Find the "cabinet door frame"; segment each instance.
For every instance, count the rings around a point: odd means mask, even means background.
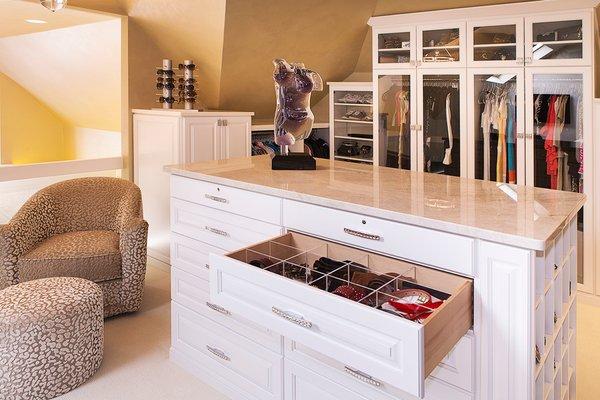
[[[530,67],[525,69],[525,88],[526,126],[525,124],[526,140],[526,186],[535,186],[535,164],[534,144],[535,136],[533,108],[533,102],[534,88],[533,84],[535,75],[569,74],[577,74],[583,76],[583,123],[585,160],[584,161],[584,193],[590,199],[594,199],[595,184],[594,179],[595,175],[594,160],[596,154],[593,130],[593,81],[592,70],[588,67]],[[578,290],[589,293],[594,293],[594,266],[595,242],[594,223],[596,211],[593,202],[589,200],[584,207],[583,257],[584,275],[584,284],[578,283]]]
[[[373,79],[373,110],[374,136],[377,135],[378,141],[378,165],[382,165],[382,158],[387,157],[387,150],[382,147],[385,142],[379,131],[379,110],[380,106],[379,101],[379,77],[388,75],[403,76],[409,77],[410,81],[410,89],[411,93],[410,104],[410,121],[411,149],[410,153],[411,157],[411,171],[418,171],[418,155],[417,114],[418,101],[417,92],[417,70],[382,69],[380,70],[374,70]]]
[[[517,77],[517,103],[516,107],[517,111],[516,127],[517,173],[517,184],[525,185],[526,179],[526,163],[525,130],[526,111],[525,104],[525,72],[524,68],[468,68],[468,90],[467,94],[468,102],[468,171],[468,178],[475,179],[475,158],[476,154],[475,139],[479,130],[474,124],[480,109],[471,107],[478,100],[475,95],[474,89],[475,77],[481,75],[515,74]]]
[[[197,117],[183,118],[183,123],[182,121],[184,136],[184,150],[185,162],[188,163],[199,162],[195,154],[195,149],[197,145],[201,145],[206,143],[196,143],[196,139],[192,133],[192,125],[197,124],[204,126],[212,126],[213,143],[212,156],[211,160],[218,160],[221,156],[221,147],[222,145],[220,119],[219,117],[207,117],[203,116],[201,117]]]
[[[467,45],[466,26],[466,22],[459,20],[458,21],[439,23],[435,23],[417,26],[417,46],[416,63],[418,68],[430,69],[466,67],[467,63],[467,54],[466,49]],[[434,31],[448,29],[455,29],[459,28],[459,61],[437,62],[423,62],[423,50],[427,48],[423,42],[423,33],[426,31]]]
[[[372,37],[372,47],[373,69],[390,69],[394,68],[403,69],[413,69],[416,67],[417,51],[416,25],[401,25],[403,26],[398,26],[383,28],[373,28]],[[379,47],[378,38],[380,34],[386,34],[389,33],[409,33],[410,37],[410,63],[379,63]]]
[[[595,40],[592,13],[586,10],[581,10],[568,13],[563,12],[559,13],[540,14],[525,17],[525,65],[528,67],[546,67],[553,66],[557,67],[570,66],[591,66],[593,63],[593,45]],[[583,38],[582,47],[583,53],[581,59],[565,59],[533,60],[533,46],[535,42],[533,35],[533,27],[534,23],[554,22],[573,20],[577,20],[582,19],[582,30]]]
[[[467,22],[467,50],[468,54],[467,65],[469,67],[483,68],[484,67],[492,68],[504,67],[508,68],[524,66],[524,17],[515,17],[496,19],[480,19]],[[475,53],[474,27],[489,27],[509,25],[515,24],[516,30],[516,56],[515,60],[497,61],[477,61],[474,59]]]
[[[460,80],[459,86],[460,100],[460,177],[467,177],[468,173],[468,146],[467,107],[467,73],[465,68],[446,68],[442,70],[438,68],[421,68],[417,70],[417,104],[418,116],[417,123],[418,127],[417,144],[417,153],[418,157],[417,171],[424,172],[424,109],[423,102],[424,98],[423,89],[423,77],[427,75],[458,75]]]
[[[245,146],[245,152],[244,156],[251,156],[251,121],[250,117],[240,116],[233,116],[231,117],[225,117],[221,119],[220,131],[218,134],[220,140],[218,141],[220,146],[220,159],[227,159],[232,158],[230,152],[230,126],[232,122],[246,125]]]

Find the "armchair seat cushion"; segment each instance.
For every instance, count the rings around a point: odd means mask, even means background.
[[[112,231],[94,230],[92,231],[83,231],[69,232],[52,236],[47,239],[19,258],[17,265],[20,282],[50,277],[72,277],[83,278],[97,283],[122,278],[122,262],[119,247],[119,234]]]

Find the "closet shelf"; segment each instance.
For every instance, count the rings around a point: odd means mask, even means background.
[[[422,50],[426,50],[451,49],[460,49],[460,46],[456,45],[457,46],[451,45],[453,46],[437,46],[423,47]]]
[[[344,160],[359,161],[369,163],[373,163],[373,161],[374,160],[365,158],[357,157],[341,156],[337,156],[336,154],[335,158],[337,159]]]
[[[364,124],[371,125],[374,123],[371,121],[367,121],[355,120],[339,118],[340,119],[334,119],[335,122],[353,123],[360,124]]]
[[[358,141],[373,141],[373,137],[369,138],[353,137],[351,136],[335,135],[337,136],[333,136],[337,139],[355,140]]]
[[[343,106],[362,107],[372,107],[373,105],[374,104],[360,103],[351,103],[335,102],[334,105],[339,106]]]
[[[481,44],[473,45],[473,48],[493,48],[512,47],[516,47],[516,43],[495,43],[491,44]]]
[[[380,52],[410,52],[411,49],[409,48],[381,48],[377,50]]]
[[[556,41],[551,41],[533,42],[533,46],[540,45],[547,45],[566,44],[583,44],[583,40],[560,40]]]

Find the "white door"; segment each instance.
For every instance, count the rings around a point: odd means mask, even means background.
[[[469,72],[468,85],[468,177],[507,183],[525,184],[525,105],[524,68],[470,68]]]
[[[393,68],[415,68],[417,55],[416,30],[414,26],[408,25],[404,26],[391,28],[377,28],[373,30],[372,41],[373,39],[373,65],[375,69],[382,68],[386,69]]]
[[[592,19],[592,13],[587,11],[580,11],[573,13],[565,13],[536,16],[525,18],[525,62],[527,66],[588,66],[592,65],[594,37]]]
[[[466,24],[463,22],[452,22],[450,23],[440,23],[429,25],[422,25],[417,27],[417,66],[427,68],[447,68],[466,66]]]
[[[417,131],[416,126],[417,122],[417,87],[416,70],[381,69],[383,70],[375,70],[374,81],[374,115],[379,116],[373,120],[375,125],[374,132],[378,133],[379,147],[379,165],[416,171],[418,167],[417,160]]]
[[[220,119],[216,117],[192,117],[184,119],[185,144],[186,162],[191,163],[212,160],[216,160],[221,158],[220,145]]]
[[[524,65],[524,21],[522,17],[514,17],[516,18],[490,19],[471,21],[467,24],[467,41],[468,67],[515,67]]]
[[[250,146],[251,134],[250,117],[229,117],[222,120],[222,124],[220,138],[220,159],[225,159],[250,156]]]
[[[465,68],[447,68],[442,70],[435,68],[417,70],[417,99],[418,112],[417,127],[418,131],[417,140],[417,170],[419,171],[449,175],[466,177],[468,168],[467,155],[468,148],[467,143],[467,98],[466,72]]]
[[[585,193],[590,200],[594,194],[593,125],[592,116],[593,90],[591,70],[586,67],[579,67],[545,68],[526,68],[526,185],[551,189]],[[578,279],[580,291],[593,292],[594,241],[593,236],[594,207],[589,200],[578,216],[577,231],[580,258],[578,262]],[[556,115],[561,115],[557,120]]]

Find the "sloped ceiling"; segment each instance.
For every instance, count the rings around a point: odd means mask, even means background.
[[[60,13],[53,13],[40,5],[39,2],[33,2],[18,0],[0,0],[0,14],[1,18],[0,31],[0,38],[5,37],[39,32],[92,23],[110,20],[110,16],[86,12],[72,8],[63,9]],[[24,22],[28,19],[39,20],[47,22],[42,24],[34,24]]]
[[[275,58],[284,58],[290,61],[302,61],[308,67],[320,73],[324,81],[335,81],[342,80],[352,73],[356,64],[367,29],[367,20],[372,14],[376,0],[280,0],[276,1],[256,0],[227,0],[227,7],[221,81],[220,108],[225,109],[254,111],[257,119],[271,119],[273,114],[275,98],[272,77],[273,67],[271,61]],[[313,93],[313,104],[325,95],[326,91]]]
[[[120,131],[121,98],[120,20],[112,20],[29,34],[0,38],[0,70],[51,108],[66,121],[75,126]]]

